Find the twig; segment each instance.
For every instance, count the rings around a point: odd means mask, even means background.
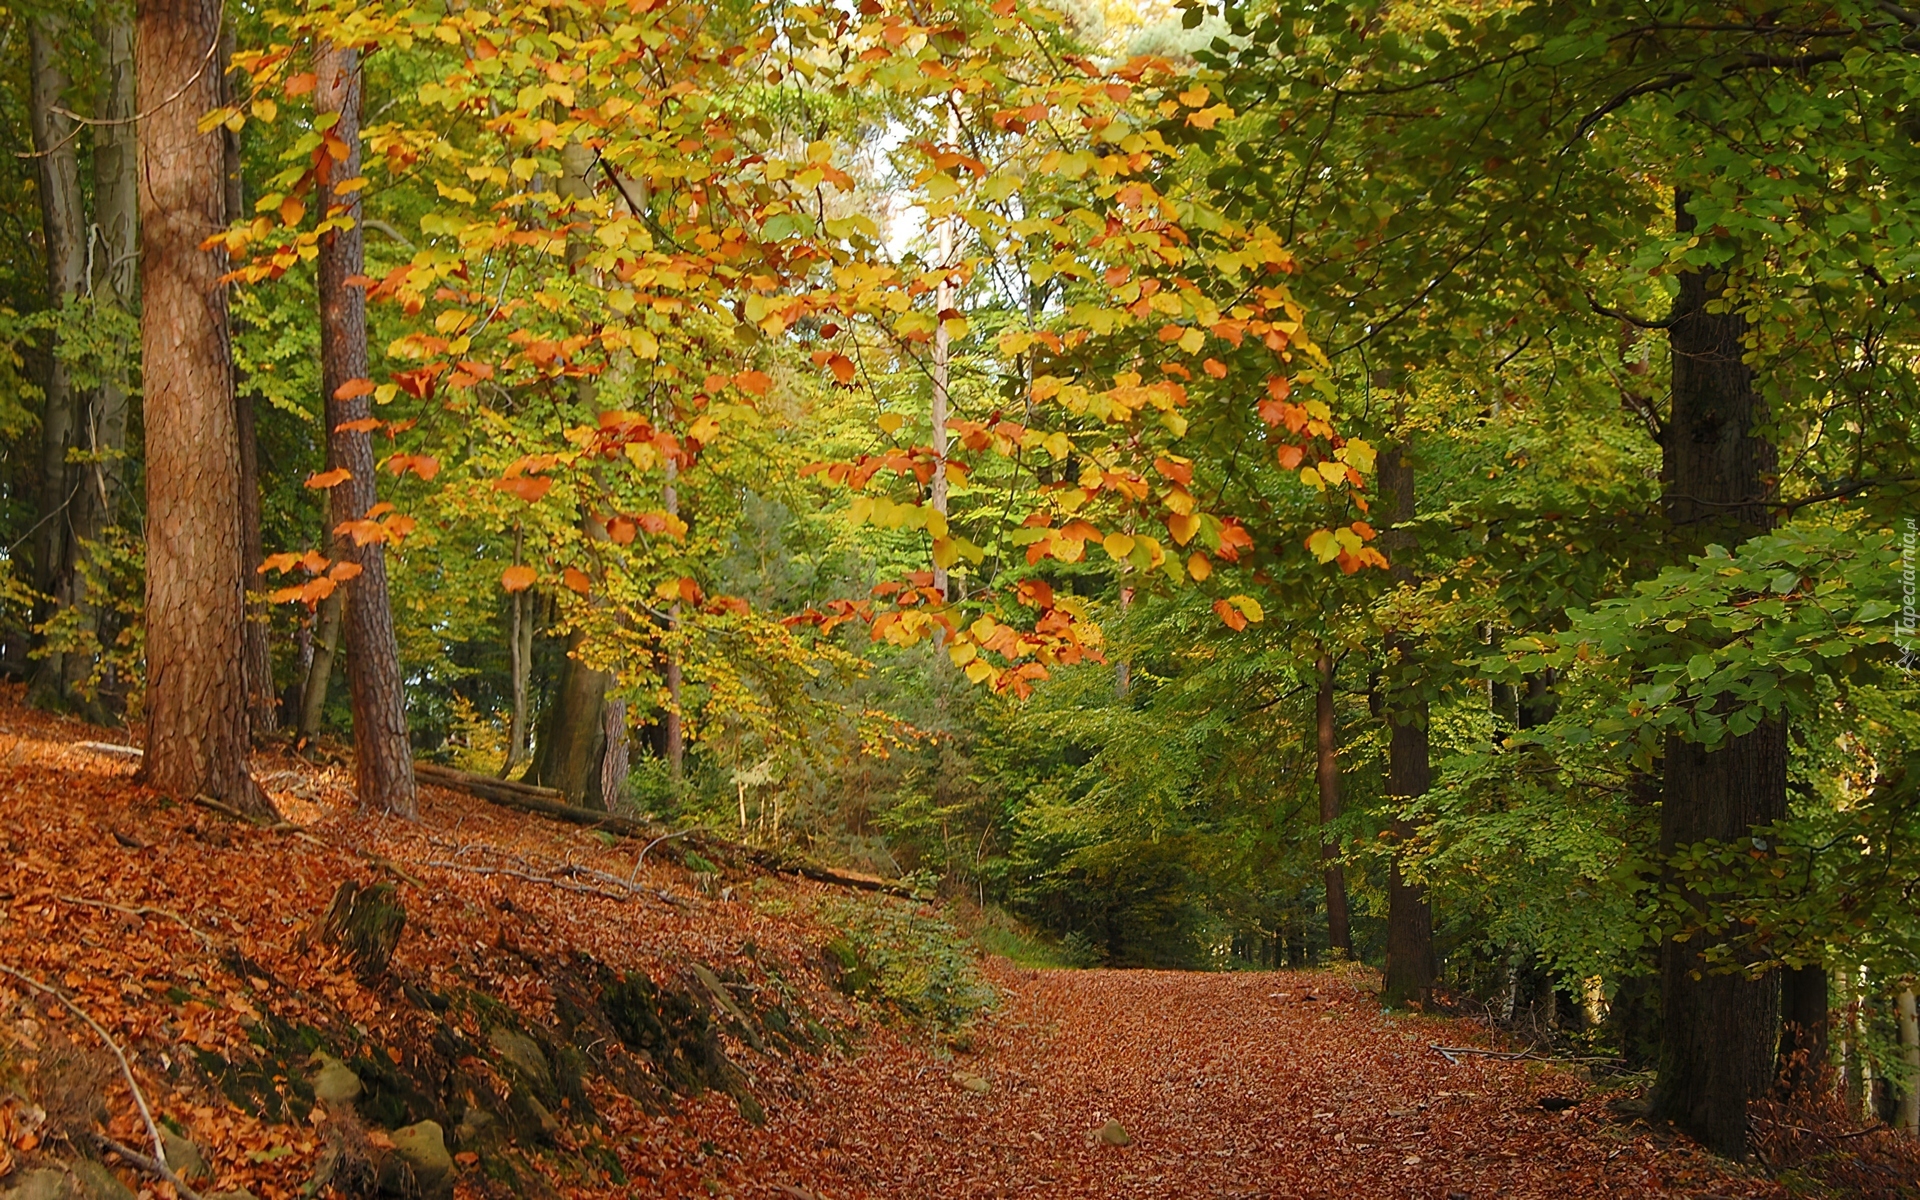
[[[80,897],[56,894],[56,899],[71,904],[112,910],[136,916],[157,916],[169,919],[177,923],[201,940],[203,944],[210,946],[215,945],[215,938],[194,926],[180,915],[169,910],[147,906],[130,906]]]
[[[92,1029],[116,1057],[140,1114],[152,1140],[156,1161],[172,1182],[172,1174],[166,1165],[164,1148],[159,1131],[143,1093],[137,1083],[128,1057],[106,1029],[63,993],[25,973],[0,963],[0,971],[20,981],[36,991],[55,999]]]
[[[162,1160],[151,1158],[103,1134],[88,1130],[88,1135],[103,1149],[114,1153],[133,1166],[170,1184],[174,1187],[181,1200],[201,1200],[200,1195],[183,1180]]]
[[[637,856],[633,870],[629,878],[629,885],[636,878],[648,852],[663,842],[688,835],[699,831],[702,827],[696,826],[676,832],[660,835],[649,842]]]
[[[1446,1046],[1438,1044],[1429,1044],[1429,1048],[1457,1063],[1453,1056],[1457,1054],[1477,1055],[1505,1060],[1518,1060],[1555,1061],[1548,1057],[1539,1055],[1530,1050],[1518,1052],[1504,1051],[1472,1047]]]
[[[459,871],[486,876],[505,876],[548,885],[564,890],[624,902],[632,899],[632,892],[624,894],[509,867],[491,867],[466,864],[443,860],[434,860],[423,864],[429,867]]]

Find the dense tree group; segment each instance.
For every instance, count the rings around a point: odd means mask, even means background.
[[[1858,1112],[1919,1120],[1920,780],[1915,611],[1920,240],[1920,15],[1870,0],[1721,7],[1685,0],[1456,4],[1275,0],[1155,17],[1048,2],[499,0],[297,4],[24,0],[0,10],[16,42],[0,98],[20,151],[0,178],[0,409],[5,665],[37,703],[145,726],[148,781],[264,817],[273,806],[247,773],[248,742],[281,736],[308,754],[349,736],[362,803],[412,816],[416,756],[528,780],[585,806],[634,810],[898,874],[1048,929],[1081,962],[1225,967],[1356,957],[1382,965],[1388,1004],[1487,1003],[1658,1070],[1655,1107],[1720,1152],[1744,1152],[1749,1102],[1773,1092],[1840,1096]]]

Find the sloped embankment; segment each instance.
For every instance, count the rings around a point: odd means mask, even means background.
[[[115,1181],[165,1191],[133,1157],[158,1158],[135,1096],[101,1033],[123,1051],[175,1171],[203,1196],[245,1189],[262,1200],[320,1194],[555,1196],[708,1194],[735,1173],[722,1147],[750,1137],[768,1109],[805,1102],[810,1072],[842,1055],[860,1018],[834,986],[833,934],[808,918],[824,888],[752,871],[695,873],[595,833],[500,810],[456,793],[427,788],[417,825],[357,814],[344,775],[284,762],[261,772],[289,825],[266,831],[159,798],[132,783],[133,762],[79,744],[97,732],[9,706],[0,715],[0,992],[0,1195],[117,1194]],[[102,1136],[134,1153],[102,1151]]]

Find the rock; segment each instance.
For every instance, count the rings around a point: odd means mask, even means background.
[[[365,1089],[358,1076],[339,1059],[317,1052],[310,1061],[320,1066],[311,1081],[316,1099],[331,1109],[349,1109]]]
[[[532,1038],[522,1033],[502,1027],[497,1027],[489,1031],[488,1040],[492,1047],[509,1066],[521,1076],[521,1082],[543,1097],[554,1095],[554,1085],[552,1072],[544,1052]]]
[[[1576,1107],[1579,1102],[1572,1098],[1560,1096],[1546,1096],[1539,1099],[1539,1106],[1549,1112],[1562,1112]]]
[[[194,1142],[163,1125],[160,1128],[160,1138],[165,1151],[168,1166],[188,1184],[210,1179],[212,1174],[203,1154]]]
[[[84,1159],[72,1164],[73,1176],[78,1186],[76,1193],[80,1200],[134,1200],[134,1193],[114,1173],[101,1163]]]
[[[1132,1140],[1128,1132],[1117,1120],[1107,1119],[1094,1133],[1095,1138],[1104,1145],[1122,1147],[1130,1145]]]
[[[75,1180],[66,1171],[50,1168],[41,1168],[19,1174],[15,1186],[0,1192],[0,1200],[71,1200],[77,1193]]]
[[[489,1147],[500,1139],[503,1134],[503,1126],[497,1117],[486,1109],[474,1104],[469,1104],[454,1131],[454,1143],[462,1149],[475,1151]]]
[[[394,1131],[391,1135],[394,1149],[381,1170],[380,1189],[385,1194],[429,1200],[448,1200],[454,1193],[455,1165],[445,1143],[443,1130],[437,1122],[427,1120]]]
[[[991,1090],[991,1082],[983,1077],[972,1073],[955,1071],[950,1078],[955,1084],[971,1093],[982,1095],[988,1094]]]

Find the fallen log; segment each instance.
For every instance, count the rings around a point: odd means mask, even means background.
[[[499,805],[629,837],[646,838],[656,845],[676,836],[685,840],[680,844],[697,846],[715,858],[741,860],[776,873],[788,874],[837,886],[913,898],[913,890],[897,882],[869,874],[829,866],[728,840],[705,831],[685,831],[678,835],[655,823],[569,804],[559,791],[458,770],[427,762],[415,762],[416,775],[422,782],[459,790]],[[684,849],[662,850],[682,862]]]

